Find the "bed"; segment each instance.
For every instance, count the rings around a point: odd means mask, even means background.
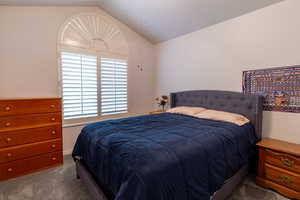
[[[200,107],[241,114],[249,119],[250,123],[240,127],[230,123],[217,121],[196,119],[192,117],[167,113],[120,119],[94,123],[87,126],[83,129],[77,140],[73,153],[76,164],[77,177],[82,179],[94,198],[100,200],[108,200],[112,199],[119,200],[148,200],[153,199],[160,200],[179,199],[177,200],[211,199],[218,200],[225,199],[242,180],[247,174],[256,157],[255,148],[255,143],[261,139],[262,109],[262,97],[242,94],[237,92],[197,90],[171,93],[171,107],[188,106]]]

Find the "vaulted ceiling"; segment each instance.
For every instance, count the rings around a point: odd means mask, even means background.
[[[253,11],[284,0],[0,0],[0,5],[37,5],[41,6],[46,5],[51,5],[55,6],[64,5],[77,5],[98,6],[136,31],[153,43],[157,43],[171,39],[200,29]]]

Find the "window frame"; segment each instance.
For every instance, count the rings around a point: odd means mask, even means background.
[[[129,92],[130,87],[128,83],[129,83],[129,67],[128,56],[124,56],[124,55],[106,52],[101,52],[97,51],[97,52],[86,49],[84,50],[80,48],[70,47],[65,47],[59,49],[57,59],[58,57],[59,72],[58,70],[59,77],[58,86],[59,90],[59,94],[63,102],[63,81],[62,54],[63,52],[70,53],[79,54],[89,56],[96,56],[97,60],[97,84],[98,102],[97,100],[98,106],[98,115],[94,117],[84,117],[68,119],[64,119],[64,108],[62,104],[62,111],[63,127],[70,127],[74,126],[83,125],[87,123],[96,122],[96,121],[110,119],[130,116]],[[101,104],[101,64],[100,59],[103,58],[123,60],[127,62],[127,112],[121,113],[115,113],[102,115]]]

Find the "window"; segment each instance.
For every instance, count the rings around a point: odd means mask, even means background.
[[[127,64],[125,61],[113,59],[101,58],[101,106],[102,114],[121,113],[127,112]]]
[[[60,53],[60,62],[62,81],[61,87],[63,99],[63,107],[65,123],[80,123],[96,119],[82,119],[86,118],[104,116],[103,118],[110,118],[106,115],[123,113],[127,112],[128,108],[127,77],[127,60],[129,53],[128,42],[115,22],[102,15],[95,13],[82,13],[69,17],[61,27],[58,34],[57,46]]]
[[[98,102],[97,79],[97,58],[94,56],[88,56],[62,52],[62,64],[63,86],[63,96],[64,114],[64,118],[66,119],[84,117],[90,117],[97,116],[98,112]]]
[[[70,119],[88,117],[94,117],[103,115],[124,113],[127,112],[127,62],[122,60],[103,58],[95,56],[90,56],[72,53],[64,52],[63,51],[61,60],[62,64],[63,90],[64,119]]]

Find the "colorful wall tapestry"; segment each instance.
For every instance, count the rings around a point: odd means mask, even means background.
[[[273,68],[268,69],[245,71],[243,73],[243,92],[250,94],[256,94],[264,96],[264,110],[270,111],[274,111],[291,112],[300,113],[300,66],[293,66],[289,67]]]

